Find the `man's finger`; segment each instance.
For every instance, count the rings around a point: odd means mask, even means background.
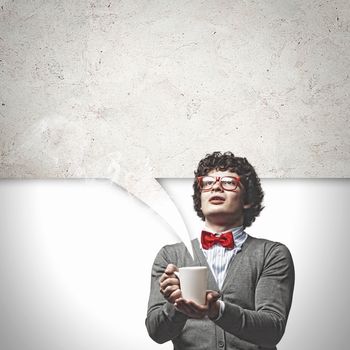
[[[164,272],[159,279],[160,284],[161,283],[168,278],[170,277],[166,274]]]
[[[171,285],[169,286],[168,286],[164,289],[163,290],[162,294],[167,298],[174,292],[177,290],[179,290],[179,287],[176,285]]]
[[[175,285],[179,287],[179,280],[176,278],[168,278],[164,280],[165,281],[160,282],[160,286],[163,290],[167,288],[168,286],[172,286]]]
[[[181,295],[181,291],[182,290],[178,289],[177,290],[170,294],[168,298],[167,299],[170,303],[174,304],[177,299],[181,298],[182,294]]]
[[[221,297],[220,293],[219,293],[215,291],[207,291],[206,298],[208,303],[212,303],[217,301]]]
[[[166,273],[164,274],[172,274],[176,271],[178,271],[178,269],[176,265],[172,264],[168,264],[164,272]]]

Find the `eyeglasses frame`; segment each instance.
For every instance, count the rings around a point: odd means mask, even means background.
[[[222,176],[218,176],[207,175],[203,176],[198,176],[197,178],[197,182],[199,187],[201,191],[206,192],[207,192],[211,191],[214,186],[217,182],[219,182],[219,186],[223,191],[236,192],[237,192],[237,189],[241,183],[241,179],[238,175],[237,177],[233,176],[227,176],[229,175]],[[226,177],[230,177],[229,178],[235,179],[236,183],[236,187],[234,189],[230,190],[224,189],[221,183],[221,179]],[[202,179],[205,177],[211,177],[215,179],[215,181],[212,186],[208,189],[203,189],[201,183],[202,185]]]

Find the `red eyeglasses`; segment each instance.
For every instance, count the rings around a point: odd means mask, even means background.
[[[237,188],[240,184],[240,177],[226,176],[200,176],[198,177],[197,178],[198,184],[201,190],[204,191],[209,191],[212,189],[216,182],[219,182],[219,185],[223,190],[228,191],[236,191]]]

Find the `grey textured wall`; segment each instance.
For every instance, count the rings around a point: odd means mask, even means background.
[[[255,165],[261,177],[348,177],[350,173],[349,159],[350,23],[350,8],[348,0],[324,1],[303,0],[241,1],[25,1],[0,1],[0,149],[0,177],[110,177],[132,191],[125,178],[131,173],[146,168],[151,177],[191,177],[194,166],[205,153],[215,150],[231,150],[246,157]]]

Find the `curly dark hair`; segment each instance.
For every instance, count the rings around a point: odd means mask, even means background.
[[[253,166],[248,162],[246,158],[237,157],[231,152],[222,153],[217,151],[206,155],[199,163],[197,169],[194,173],[195,177],[193,185],[194,195],[193,193],[194,208],[198,215],[202,220],[206,220],[201,209],[201,191],[198,185],[197,177],[207,175],[211,170],[231,171],[238,174],[245,189],[245,194],[244,203],[252,205],[248,208],[244,209],[243,227],[247,227],[251,225],[264,207],[262,205],[264,194],[261,186],[259,177],[257,175]]]

